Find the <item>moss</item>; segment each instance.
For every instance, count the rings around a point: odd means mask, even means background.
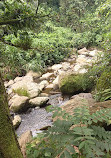
[[[81,92],[83,90],[82,87],[82,80],[81,80],[83,76],[84,75],[78,74],[79,75],[71,74],[69,75],[68,75],[61,79],[60,84],[59,86],[62,93],[67,94],[72,94],[77,92]]]
[[[87,73],[84,74],[69,74],[65,76],[62,77],[62,79],[60,79],[59,87],[62,93],[67,94],[75,94],[81,92],[90,92],[92,89],[94,85],[94,78],[88,76],[90,75]]]
[[[111,70],[106,70],[108,71],[103,72],[97,82],[96,87],[97,91],[102,91],[106,89],[110,89],[111,87]]]
[[[13,89],[13,92],[19,95],[20,96],[25,96],[29,97],[29,94],[27,89],[23,88],[19,88],[17,89]]]
[[[1,73],[0,75],[0,155],[2,155],[2,158],[23,158],[23,157],[20,150],[17,140],[16,136],[15,135],[14,128],[13,128],[9,112],[7,98],[4,87],[3,82],[1,78]]]

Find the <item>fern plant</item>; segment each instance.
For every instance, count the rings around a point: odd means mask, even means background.
[[[103,109],[92,114],[90,114],[88,107],[84,106],[85,107],[76,108],[74,111],[73,115],[68,114],[60,108],[56,108],[53,117],[59,118],[54,122],[52,127],[50,128],[49,128],[41,142],[32,147],[28,145],[27,156],[29,158],[93,158],[110,158],[111,156],[111,132],[106,130],[101,126],[103,122],[109,122],[107,121],[111,119],[111,109]]]
[[[96,100],[97,101],[101,101],[99,102],[105,101],[111,99],[111,89],[105,89],[105,90],[97,92],[94,96]]]

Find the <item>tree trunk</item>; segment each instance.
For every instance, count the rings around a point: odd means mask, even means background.
[[[7,97],[5,90],[5,88],[2,80],[1,73],[0,75],[0,158],[23,158],[22,154],[20,150],[19,146],[14,130],[10,116],[9,111]]]

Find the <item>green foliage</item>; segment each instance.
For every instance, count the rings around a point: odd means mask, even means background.
[[[97,91],[95,95],[94,94],[94,98],[97,100],[95,101],[101,101],[99,102],[105,101],[111,99],[111,89],[104,89],[106,90]]]
[[[107,70],[103,72],[97,81],[96,87],[95,94],[94,96],[97,101],[104,101],[110,99],[111,99],[111,71],[108,67]]]
[[[12,89],[14,90],[12,91],[20,96],[25,96],[29,97],[29,94],[26,88],[19,88],[17,89]]]
[[[48,157],[52,158],[57,157],[62,158],[79,158],[77,157],[84,158],[92,158],[92,157],[96,158],[101,157],[105,158],[109,155],[110,158],[111,154],[111,132],[109,131],[105,131],[105,130],[102,126],[98,125],[98,121],[101,125],[111,119],[111,109],[103,109],[94,113],[90,114],[88,107],[83,106],[85,107],[80,107],[75,109],[73,115],[68,114],[60,108],[56,108],[53,117],[62,117],[62,120],[58,119],[54,122],[52,127],[46,132],[45,136],[38,145],[33,146],[35,147],[30,147],[30,153],[32,150],[32,158],[33,156],[35,151],[37,151],[37,155],[34,156],[37,158],[43,158]]]
[[[0,67],[2,72],[4,76],[4,79],[10,79],[15,77],[15,76],[24,74],[25,72],[24,66],[26,63],[24,59],[25,52],[15,47],[9,46],[7,44],[7,46],[2,49],[4,50],[1,50],[0,59],[1,66]]]
[[[37,14],[35,14],[37,6],[36,1],[21,1],[9,0],[5,2],[0,2],[0,10],[1,16],[0,25],[0,36],[2,40],[2,45],[6,46],[2,51],[2,57],[6,64],[1,63],[3,72],[7,72],[3,69],[7,69],[8,64],[8,71],[5,78],[9,78],[14,77],[17,75],[22,75],[24,71],[32,70],[37,71],[43,71],[43,68],[54,63],[58,63],[64,59],[73,47],[79,48],[92,46],[93,45],[100,46],[109,51],[111,47],[111,30],[110,32],[111,25],[110,16],[111,10],[111,6],[109,0],[103,1],[95,0],[91,1],[87,0],[84,1],[80,0],[58,0],[54,1],[50,0],[46,1],[39,1],[39,6]],[[17,54],[15,55],[11,49],[15,50],[6,44],[12,45],[16,47]],[[8,53],[11,55],[6,55],[6,52],[8,47],[9,47],[10,51]],[[11,21],[5,25],[1,25],[2,22],[6,22]],[[14,62],[12,62],[12,56],[17,56],[17,60],[13,57]],[[19,20],[16,22],[12,21],[14,20]]]
[[[70,29],[61,27],[56,27],[53,23],[49,22],[48,21],[44,27],[45,31],[41,31],[41,32],[37,34],[36,33],[34,34],[31,30],[30,32],[24,31],[18,31],[17,36],[13,34],[7,35],[9,36],[4,36],[5,42],[7,42],[11,44],[9,45],[4,45],[4,49],[0,51],[3,52],[0,54],[2,66],[2,70],[4,73],[4,77],[6,73],[6,78],[11,79],[9,78],[14,77],[17,75],[22,75],[22,71],[24,70],[24,72],[31,70],[36,71],[43,71],[43,68],[49,65],[54,65],[52,64],[58,63],[71,52],[71,48],[73,45],[71,42],[73,35]],[[6,72],[5,73],[4,67],[6,70],[8,66],[10,71]],[[9,46],[12,45],[14,46]]]
[[[107,50],[111,49],[111,41],[110,37],[111,33],[110,27],[111,29],[111,5],[110,0],[100,0],[102,1],[96,0],[91,1],[89,0],[84,0],[86,1],[78,0],[69,0],[71,1],[65,0],[60,0],[59,15],[59,20],[61,23],[61,25],[69,27],[75,32],[74,43],[77,46],[82,47],[85,45],[86,46],[91,46],[93,45],[100,46],[105,49]],[[67,5],[67,10],[66,8]]]
[[[16,37],[12,34],[8,36],[10,37],[6,36],[6,42],[7,40],[11,42],[11,43],[17,47],[24,48],[22,49],[27,50],[31,48],[32,42],[32,38],[30,34],[30,32],[24,31],[18,31],[17,37]],[[10,40],[10,38],[12,38],[11,41]]]
[[[90,90],[91,88],[92,87],[94,88],[91,90],[95,90],[93,91],[94,97],[97,101],[104,101],[110,99],[111,95],[110,97],[110,89],[111,85],[110,80],[110,72],[111,58],[110,51],[109,53],[105,53],[104,56],[100,57],[99,58],[95,64],[94,63],[92,67],[89,67],[88,72],[84,74],[83,81],[83,89],[87,89],[86,88]]]
[[[111,88],[111,70],[107,71],[109,70],[107,70],[103,72],[97,82],[97,83],[96,87],[97,91],[101,91],[106,89]]]
[[[87,47],[93,45],[95,42],[95,33],[90,32],[92,31],[86,31],[88,32],[79,33],[75,33],[73,39],[72,39],[74,43],[74,47],[79,48],[81,48],[85,46]]]

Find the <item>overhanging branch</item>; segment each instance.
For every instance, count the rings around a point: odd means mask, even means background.
[[[3,25],[12,24],[18,23],[22,20],[18,19],[11,19],[13,20],[1,21],[0,20],[0,25]]]
[[[4,21],[0,21],[0,25],[8,25],[9,24],[10,25],[20,23],[22,21],[26,20],[30,20],[30,18],[42,18],[50,15],[48,14],[46,15],[44,15],[40,16],[42,15],[29,16],[22,19],[13,19]]]

